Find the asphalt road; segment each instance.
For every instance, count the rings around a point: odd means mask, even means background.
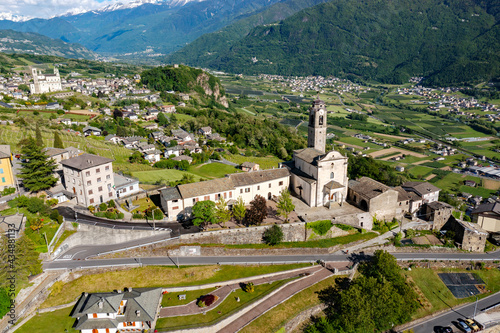
[[[258,256],[222,256],[204,257],[200,256],[188,257],[161,257],[139,258],[104,259],[84,260],[58,260],[43,263],[44,270],[86,268],[100,266],[116,266],[139,265],[199,265],[222,264],[237,264],[274,263],[283,263],[314,262],[319,260],[332,261],[352,261],[354,262],[366,259],[366,256],[359,254],[351,254],[347,255],[341,254],[320,254],[316,255],[280,255]],[[451,261],[460,260],[471,261],[500,260],[500,250],[494,253],[476,254],[443,254],[427,253],[423,254],[417,253],[391,253],[399,260],[442,260]]]
[[[435,332],[436,328],[439,327],[448,326],[453,328],[454,332],[463,332],[459,330],[455,324],[458,318],[473,318],[476,302],[473,302],[456,309],[448,311],[440,315],[425,322],[420,324],[413,327],[413,331],[416,333],[424,333]],[[476,315],[478,315],[482,312],[481,310],[500,302],[500,292],[492,295],[478,301]]]

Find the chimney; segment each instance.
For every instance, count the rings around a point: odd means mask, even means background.
[[[99,309],[103,309],[103,303],[104,303],[102,298],[98,301],[98,305]]]
[[[135,312],[137,317],[140,317],[140,310],[136,310],[136,312]]]

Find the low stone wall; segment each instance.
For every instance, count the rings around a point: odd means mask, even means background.
[[[311,317],[315,316],[320,313],[326,308],[327,308],[327,305],[323,304],[319,304],[315,306],[314,306],[303,311],[296,316],[290,320],[285,324],[285,332],[292,332],[297,329],[304,323],[309,320],[310,320]]]
[[[214,244],[258,244],[262,243],[262,236],[265,230],[271,226],[258,226],[254,227],[218,230],[185,235],[180,235],[180,243],[198,243],[205,244],[209,243]],[[308,229],[305,222],[297,222],[299,223],[284,224],[280,225],[283,231],[284,237],[283,242],[295,242],[306,241],[313,237],[315,239],[323,239],[341,236],[348,234],[349,233],[334,226],[323,237],[314,233],[313,229]]]

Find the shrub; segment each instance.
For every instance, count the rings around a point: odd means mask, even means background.
[[[212,295],[203,295],[205,296],[201,296],[197,303],[198,306],[201,307],[209,306],[216,302],[218,298],[218,296]]]
[[[5,196],[15,193],[16,189],[12,187],[8,187],[10,188],[5,188],[1,193],[2,196]]]
[[[164,216],[162,212],[158,207],[155,211],[154,209],[153,215],[155,220],[159,220],[163,219]]]
[[[95,211],[95,207],[91,205],[92,206],[88,206],[88,210],[92,213],[96,212]]]
[[[336,227],[340,229],[345,231],[349,231],[354,229],[354,227],[348,225],[342,224],[335,224]]]
[[[133,219],[143,219],[145,218],[143,214],[137,213],[133,213]]]
[[[250,283],[246,283],[243,287],[243,290],[248,293],[253,293],[254,291],[254,284],[252,282],[248,282]]]
[[[26,207],[30,213],[38,213],[42,214],[46,211],[46,207],[44,201],[41,199],[36,197],[32,197],[28,199]]]
[[[47,200],[46,204],[51,207],[53,207],[59,203],[60,202],[56,199],[51,199]]]
[[[276,245],[283,241],[284,235],[281,227],[275,224],[274,225],[264,231],[263,236],[263,240],[266,244],[271,245]]]
[[[123,219],[124,217],[124,213],[120,212],[117,214],[117,219]]]
[[[116,206],[116,205],[113,199],[111,199],[108,203],[108,207],[111,208],[115,208]]]
[[[312,229],[313,229],[315,233],[322,236],[326,234],[331,228],[333,223],[329,220],[323,220],[321,221],[311,222],[307,224],[307,228]]]
[[[105,217],[109,219],[116,219],[117,215],[116,217],[117,214],[112,211],[106,211],[104,214]]]
[[[106,204],[107,203],[101,203],[99,206],[99,210],[102,211],[106,211],[108,207]]]
[[[57,221],[59,216],[60,216],[59,212],[55,209],[51,211],[49,216],[51,220]]]

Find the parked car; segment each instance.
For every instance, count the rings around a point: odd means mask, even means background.
[[[448,327],[437,327],[436,329],[436,333],[453,333],[453,329],[451,327],[447,326]]]
[[[465,320],[466,324],[475,332],[480,331],[480,327],[478,325],[473,319],[468,318],[466,319]]]
[[[466,323],[463,319],[459,318],[457,321],[457,327],[461,330],[467,333],[469,333],[473,332],[472,330]]]

